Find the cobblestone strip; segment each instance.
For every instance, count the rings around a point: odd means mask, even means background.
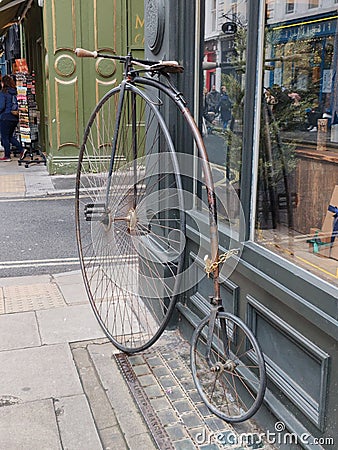
[[[216,433],[230,431],[234,431],[231,427],[210,413],[202,401],[194,385],[189,368],[176,350],[172,350],[167,347],[160,347],[155,353],[146,355],[146,362],[152,369],[156,375],[159,382],[166,395],[166,398],[179,419],[177,423],[169,423],[168,425],[175,427],[171,430],[175,433],[180,429],[185,431],[195,448],[222,448],[215,443],[213,437]],[[188,444],[187,438],[182,441],[177,441],[176,448],[180,449],[186,448]],[[160,416],[165,417],[161,411],[159,411]]]
[[[167,342],[163,345],[157,345],[143,354],[129,357],[132,366],[139,379],[164,428],[172,440],[175,450],[218,449],[225,448],[213,438],[216,434],[229,432],[234,433],[233,428],[211,414],[202,401],[194,385],[190,371],[184,358],[189,356],[189,346],[185,347],[184,340],[173,343]]]
[[[223,421],[211,413],[201,399],[195,387],[192,377],[189,364],[190,360],[190,345],[176,333],[169,332],[164,335],[157,344],[142,354],[128,357],[133,370],[151,403],[166,432],[169,436],[176,450],[208,450],[227,449],[236,450],[269,448],[260,441],[257,428],[250,420],[238,433],[235,427]],[[244,441],[239,435],[245,431]]]
[[[141,354],[119,356],[119,352],[106,340],[102,339],[90,342],[84,342],[71,345],[74,360],[98,430],[104,449],[125,450],[155,449],[196,450],[217,450],[221,449],[236,450],[255,449],[274,450],[272,446],[266,444],[259,439],[260,431],[252,420],[241,424],[228,424],[218,418],[210,412],[201,399],[194,385],[189,365],[190,357],[190,345],[176,333],[170,332],[164,334],[157,344]],[[127,372],[119,361],[123,360],[128,367]]]

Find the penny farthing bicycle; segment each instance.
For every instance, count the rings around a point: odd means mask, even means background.
[[[219,275],[221,265],[239,257],[239,248],[233,248],[219,255],[216,200],[212,175],[202,137],[182,95],[171,82],[171,73],[182,73],[184,68],[174,61],[150,61],[133,58],[131,54],[120,56],[75,49],[76,56],[114,59],[124,64],[124,74],[122,82],[103,96],[96,106],[88,122],[80,151],[76,182],[76,233],[82,272],[86,289],[95,315],[106,335],[117,348],[130,354],[146,350],[161,336],[171,317],[179,294],[184,265],[185,229],[185,209],[179,158],[171,135],[162,114],[164,103],[161,98],[168,97],[180,112],[193,137],[198,152],[209,212],[210,257],[206,258],[206,271],[213,281],[210,312],[195,329],[191,346],[191,365],[194,382],[203,400],[211,411],[228,422],[240,422],[251,417],[262,404],[266,385],[265,363],[256,337],[239,317],[224,311],[220,294]]]

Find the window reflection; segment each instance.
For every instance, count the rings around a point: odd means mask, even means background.
[[[310,9],[314,8],[318,8],[319,6],[319,0],[309,0],[308,3],[308,8]]]
[[[203,64],[204,73],[203,88],[203,133],[217,188],[217,194],[223,199],[228,198],[230,190],[239,196],[243,124],[243,103],[245,88],[244,82],[245,68],[247,2],[230,0],[205,0],[205,9],[204,59]],[[239,209],[233,206],[234,202],[226,206],[219,204],[219,212],[223,223],[231,219],[232,223],[239,222]]]
[[[338,51],[337,0],[323,0],[318,10],[318,2],[305,0],[289,1],[266,0],[265,54],[261,113],[255,236],[257,242],[332,284],[338,285],[338,73]],[[219,194],[224,200],[229,184],[240,196],[243,132],[243,112],[245,91],[245,60],[247,41],[247,1],[205,0],[204,68],[202,116],[204,138]],[[221,222],[226,223],[229,219],[235,222],[238,218],[238,209],[229,207],[227,212],[220,204]]]
[[[290,2],[274,2],[267,2],[269,11],[274,13],[267,16],[265,43],[264,94],[262,98],[262,109],[259,166],[258,194],[256,214],[256,241],[331,283],[338,285],[338,78],[336,74],[338,62],[337,9],[334,0],[322,0],[320,13],[316,1],[295,1],[295,12],[291,19],[287,13]]]

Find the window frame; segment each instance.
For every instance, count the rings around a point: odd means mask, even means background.
[[[320,7],[320,3],[319,0],[309,0],[308,3],[308,7],[309,11],[311,9],[316,9]]]
[[[315,303],[314,299],[324,296],[325,300],[325,305],[329,305],[333,298],[337,298],[338,288],[293,262],[255,242],[255,231],[256,209],[258,189],[258,175],[261,105],[261,94],[263,87],[264,77],[263,64],[265,52],[265,25],[267,4],[265,0],[258,0],[257,2],[249,1],[247,13],[249,18],[248,23],[248,39],[252,44],[249,52],[247,52],[245,81],[246,86],[255,86],[254,89],[247,90],[244,102],[242,163],[241,182],[241,200],[245,220],[240,225],[238,239],[243,245],[243,253],[237,269],[241,272],[252,271],[259,259],[259,273],[264,275],[264,279],[274,280],[277,272],[279,277],[277,284],[283,283],[303,298],[308,298],[308,305]],[[199,109],[201,102],[201,94],[198,88],[203,85],[203,72],[201,68],[201,59],[203,55],[199,52],[196,59],[195,73],[200,75],[199,80],[195,82],[195,117],[199,117]],[[201,225],[202,236],[199,237],[208,240],[208,216],[197,209],[193,208],[192,214]],[[229,240],[229,229],[226,224],[219,223],[219,236],[220,248],[226,248]],[[200,31],[195,44],[202,45],[203,37]],[[203,17],[201,10],[204,6],[204,0],[199,0],[200,10],[199,15]],[[203,24],[199,21],[199,25],[203,31]],[[192,191],[196,193],[194,186]],[[312,292],[309,297],[308,291]]]
[[[288,14],[293,14],[295,11],[295,0],[287,0],[285,6],[285,13]]]

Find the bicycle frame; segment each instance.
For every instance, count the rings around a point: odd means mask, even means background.
[[[112,157],[114,156],[117,144],[116,139],[118,133],[125,90],[129,83],[138,86],[149,86],[159,90],[171,99],[182,113],[192,132],[203,167],[202,168],[205,178],[204,183],[206,187],[209,210],[209,221],[211,249],[211,264],[216,263],[213,269],[214,289],[213,299],[217,305],[221,305],[219,278],[219,269],[218,264],[219,258],[216,199],[213,180],[208,160],[208,155],[203,140],[192,115],[183,96],[170,81],[168,73],[172,70],[161,70],[161,66],[164,62],[145,60],[132,57],[131,53],[125,56],[106,54],[95,51],[94,52],[78,48],[75,51],[76,55],[80,57],[104,58],[116,60],[124,63],[123,80],[120,85],[121,89],[116,120],[116,125],[112,148]],[[156,72],[166,78],[167,84],[149,77],[139,75],[141,71],[148,72]],[[179,67],[183,70],[176,62],[172,62],[173,67]],[[142,69],[134,69],[134,65],[141,66]],[[112,164],[109,170],[110,177],[113,169]]]
[[[210,250],[212,262],[218,261],[219,257],[218,238],[217,219],[216,200],[212,175],[208,161],[208,155],[203,140],[192,115],[187,106],[187,104],[182,93],[180,93],[170,81],[169,75],[165,75],[167,84],[146,76],[140,76],[138,70],[133,69],[132,61],[135,61],[140,64],[151,63],[155,64],[155,62],[140,60],[133,60],[130,54],[124,60],[124,77],[120,85],[120,92],[116,118],[116,123],[112,145],[111,161],[109,169],[108,180],[108,185],[106,195],[106,204],[108,204],[108,198],[111,181],[111,177],[113,170],[113,162],[116,149],[122,110],[126,91],[129,85],[140,86],[146,86],[154,88],[160,91],[172,100],[183,114],[192,132],[195,143],[201,160],[203,165],[202,169],[208,198],[209,214],[210,240],[211,244]],[[217,305],[221,305],[220,289],[219,282],[219,269],[218,265],[213,272],[214,288],[213,302]],[[132,129],[133,137],[134,156],[137,152],[137,148],[136,135]],[[122,58],[109,55],[104,55],[99,54],[97,56],[120,60]],[[136,112],[133,108],[132,127],[135,127],[136,119]],[[136,190],[136,182],[134,188]],[[146,98],[147,96],[143,93]]]
[[[144,77],[136,76],[129,82],[137,86],[148,86],[159,90],[167,96],[176,104],[178,108],[183,114],[189,125],[193,135],[194,141],[197,147],[200,159],[203,165],[202,169],[204,176],[204,183],[206,187],[208,200],[209,212],[210,242],[211,242],[211,261],[218,261],[219,256],[218,239],[217,217],[216,202],[216,198],[211,170],[208,161],[208,155],[203,140],[192,115],[182,94],[168,81],[169,85],[149,77]],[[213,300],[217,306],[221,304],[219,277],[219,269],[218,267],[213,271],[214,291]]]

